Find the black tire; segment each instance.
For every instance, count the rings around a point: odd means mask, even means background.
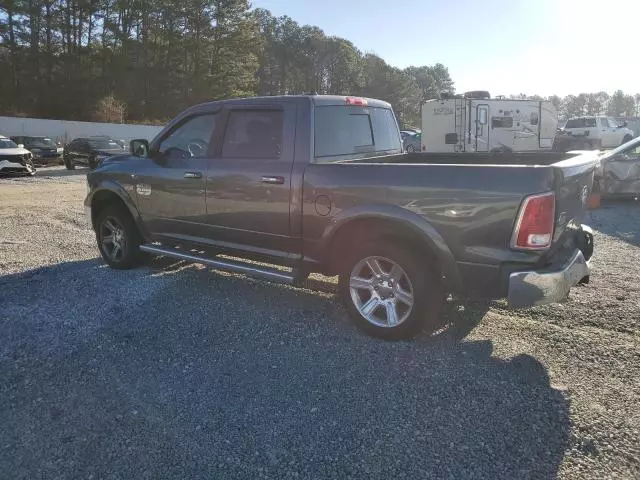
[[[125,207],[119,206],[108,206],[99,212],[96,222],[96,240],[102,257],[106,264],[115,269],[128,269],[136,267],[143,263],[147,256],[139,250],[139,246],[143,243],[143,239],[130,213]],[[113,256],[115,245],[112,241],[110,244],[106,237],[109,235],[110,230],[112,237],[117,237],[118,253]],[[115,230],[106,224],[108,222],[119,231],[117,235],[112,231]]]
[[[69,157],[65,155],[63,158],[64,164],[67,170],[73,170],[75,169],[75,165]]]
[[[621,145],[626,143],[632,140],[634,138],[630,135],[625,135],[625,136],[622,141],[622,143]]]
[[[407,144],[406,151],[408,153],[414,153],[416,150],[415,146],[411,144],[409,144],[408,146]]]
[[[421,331],[426,330],[432,331],[438,328],[441,324],[438,317],[443,300],[443,294],[439,275],[425,261],[425,256],[417,254],[411,249],[394,242],[381,241],[365,244],[348,255],[341,270],[339,280],[339,290],[341,298],[348,313],[355,325],[368,335],[386,340],[398,340],[411,338]],[[372,257],[377,257],[390,260],[401,267],[412,291],[413,306],[405,312],[406,318],[394,326],[383,326],[373,323],[361,314],[352,295],[350,284],[351,275],[353,270],[358,268],[363,260]],[[355,294],[359,302],[366,304],[366,290],[359,291]],[[376,308],[373,312],[384,313],[388,321],[388,315],[385,305]],[[359,292],[365,292],[365,298],[360,297]],[[394,298],[392,285],[390,296]],[[396,292],[397,301],[401,296]],[[370,299],[375,295],[372,290]],[[382,293],[378,292],[381,298]]]

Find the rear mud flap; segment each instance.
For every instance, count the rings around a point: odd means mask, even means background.
[[[579,248],[588,263],[594,252],[594,237],[592,229],[586,225],[581,225],[582,234],[579,241]],[[578,283],[581,284],[588,284],[590,279],[589,274],[581,279]]]

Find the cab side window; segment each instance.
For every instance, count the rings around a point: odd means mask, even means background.
[[[194,158],[203,158],[207,157],[210,151],[210,144],[216,123],[217,114],[205,114],[191,117],[184,121],[167,135],[161,142],[158,148],[158,152],[167,159],[172,160],[186,160]]]
[[[636,145],[625,152],[623,152],[626,157],[630,159],[636,160],[640,160],[640,145]]]
[[[602,118],[600,119],[602,127],[608,128],[610,126],[609,122],[607,118]]]
[[[236,110],[230,112],[222,148],[222,158],[228,158],[277,159],[281,156],[283,125],[283,110]]]

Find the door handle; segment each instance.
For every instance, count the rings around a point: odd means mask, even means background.
[[[273,184],[283,184],[286,182],[285,181],[284,177],[280,176],[263,176],[261,177],[261,181],[262,183]]]
[[[198,179],[202,178],[202,173],[200,172],[189,171],[184,173],[184,178],[193,179]]]

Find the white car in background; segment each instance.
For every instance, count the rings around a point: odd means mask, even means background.
[[[11,175],[34,175],[36,171],[32,163],[32,154],[22,146],[18,145],[8,138],[0,135],[0,176]]]
[[[583,136],[587,136],[590,140],[598,140],[601,148],[615,148],[633,139],[635,134],[631,129],[626,128],[626,124],[619,125],[615,119],[611,117],[601,116],[584,116],[569,119],[564,127],[564,131],[576,137]]]

